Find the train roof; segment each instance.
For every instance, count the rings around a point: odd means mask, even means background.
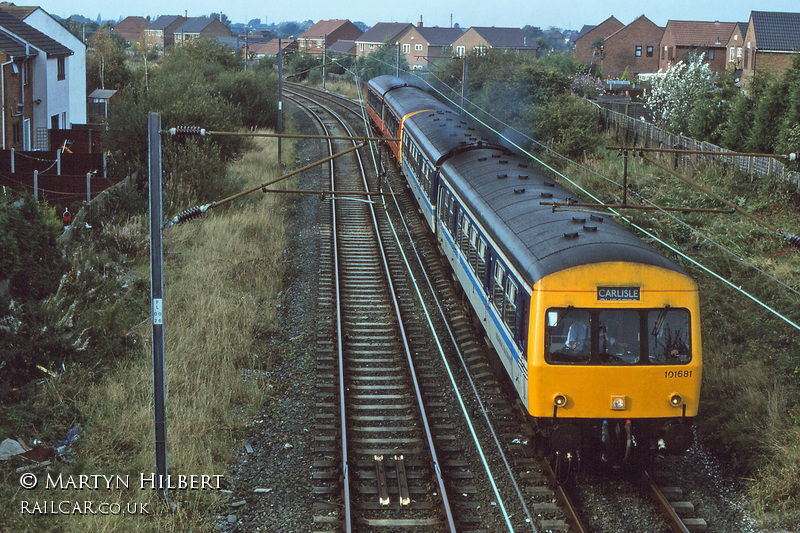
[[[424,110],[451,110],[447,106],[428,93],[421,87],[417,85],[410,79],[386,75],[374,78],[369,81],[369,85],[380,95],[401,118],[409,114]]]
[[[550,274],[573,267],[599,262],[622,261],[652,265],[683,273],[681,268],[607,216],[583,212],[562,210],[557,211],[541,202],[566,202],[570,199],[580,201],[575,195],[535,169],[530,168],[524,159],[490,149],[480,149],[457,154],[443,163],[442,169],[450,178],[450,182],[455,191],[468,205],[481,224],[497,243],[506,243],[504,252],[531,284]]]
[[[554,211],[540,202],[565,202],[569,199],[582,202],[576,195],[536,169],[529,166],[529,161],[493,143],[450,109],[415,114],[405,121],[405,132],[416,139],[422,152],[448,175],[455,190],[495,241],[506,245],[504,252],[531,284],[548,275],[574,266],[611,261],[625,261],[652,265],[683,273],[682,269],[607,216],[567,210]]]

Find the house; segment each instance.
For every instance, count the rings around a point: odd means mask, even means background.
[[[463,31],[459,28],[424,27],[421,18],[419,24],[409,28],[398,37],[401,49],[411,70],[426,70],[432,62],[442,57],[445,50],[450,50],[455,40],[462,35]]]
[[[145,41],[148,45],[153,46],[158,49],[164,50],[165,48],[174,44],[174,33],[177,28],[187,20],[187,18],[179,15],[162,15],[155,20],[150,26],[144,29]]]
[[[332,57],[342,57],[347,56],[356,57],[356,45],[354,40],[348,40],[340,39],[328,47],[327,53]]]
[[[86,45],[69,31],[55,18],[38,6],[17,6],[3,1],[0,5],[0,10],[7,12],[72,51],[72,55],[64,56],[66,74],[65,79],[48,84],[44,92],[38,92],[34,99],[39,98],[44,102],[34,109],[34,125],[45,130],[55,121],[52,117],[59,115],[59,126],[65,128],[71,128],[73,124],[84,124],[87,120],[86,93]],[[36,141],[33,148],[46,150],[49,146],[44,139],[46,135],[40,135],[38,130],[34,130]],[[65,82],[69,86],[64,89]]]
[[[653,73],[658,71],[659,65],[658,49],[663,36],[664,30],[643,15],[632,22],[605,38],[603,42],[601,65],[603,77],[620,78],[627,68],[630,74],[635,75],[642,73]]]
[[[527,36],[526,32],[519,28],[471,27],[455,40],[452,45],[453,50],[457,56],[462,57],[472,52],[479,54],[484,53],[490,49],[497,49],[509,52],[531,54],[535,57],[538,53],[539,45]]]
[[[758,72],[771,72],[775,74],[779,74],[791,66],[794,59],[800,55],[800,13],[752,11],[744,38],[744,43],[741,64],[743,79],[751,77]]]
[[[138,42],[141,40],[145,30],[150,24],[149,17],[133,16],[128,16],[112,28],[116,32],[124,38],[128,44],[133,44]]]
[[[376,50],[383,44],[388,44],[395,45],[400,35],[412,27],[410,23],[379,23],[374,26],[355,39],[356,49],[356,53],[358,57],[363,57]]]
[[[660,46],[659,71],[665,72],[673,65],[679,61],[684,60],[692,53],[705,53],[705,60],[713,72],[724,72],[727,65],[727,46],[730,38],[736,28],[737,24],[733,22],[705,21],[680,21],[668,20]]]
[[[736,25],[727,45],[728,50],[727,61],[728,67],[736,70],[739,77],[743,68],[743,54],[744,40],[747,32],[748,24],[747,22],[738,22]]]
[[[218,20],[206,17],[190,17],[175,29],[173,33],[174,41],[176,45],[180,45],[187,41],[194,39],[201,38],[229,37],[234,36],[227,26]]]
[[[348,20],[338,19],[319,21],[300,35],[297,40],[299,51],[311,54],[317,56],[322,54],[325,49],[340,40],[348,40],[352,41],[361,36],[364,32],[354,24]]]
[[[2,102],[2,137],[3,147],[30,150],[33,146],[32,134],[49,129],[66,129],[70,124],[70,72],[68,68],[68,58],[74,54],[72,50],[5,11],[0,10],[0,30],[4,34],[3,60],[0,64],[0,98]]]
[[[576,61],[589,65],[592,64],[598,64],[602,61],[603,45],[605,38],[622,29],[625,25],[613,16],[607,19],[598,25],[592,26],[584,26],[578,36],[573,42],[573,56]]]
[[[254,58],[259,59],[265,57],[276,57],[278,54],[280,40],[280,49],[282,49],[284,55],[297,52],[299,48],[298,41],[295,39],[273,39],[263,44],[253,45],[252,50],[254,54]]]

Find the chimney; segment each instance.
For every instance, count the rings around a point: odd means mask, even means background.
[[[423,27],[423,18],[421,14],[420,19],[418,25],[419,28]]]

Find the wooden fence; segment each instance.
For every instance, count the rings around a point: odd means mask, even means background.
[[[691,138],[670,133],[640,118],[635,118],[606,107],[595,104],[601,122],[607,131],[613,132],[629,146],[639,146],[647,148],[663,148],[713,152],[723,154],[733,152],[710,143],[698,141]],[[709,157],[724,164],[731,165],[748,174],[761,176],[772,175],[791,181],[800,189],[800,173],[789,167],[777,159],[772,157],[725,155],[714,156],[692,155],[675,156],[677,164],[689,164]]]

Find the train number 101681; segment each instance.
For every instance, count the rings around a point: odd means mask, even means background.
[[[675,371],[665,371],[665,378],[690,378],[692,375],[692,370],[679,370]]]

